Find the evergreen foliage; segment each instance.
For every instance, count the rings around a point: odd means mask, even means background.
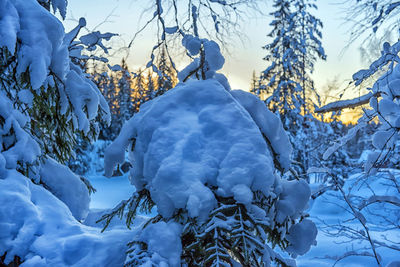
[[[279,223],[276,216],[269,220],[253,211],[249,211],[243,204],[239,203],[232,198],[218,198],[218,207],[213,210],[205,222],[200,222],[194,218],[190,218],[186,212],[182,210],[169,220],[159,215],[154,216],[144,225],[142,230],[151,224],[161,221],[169,222],[174,221],[184,225],[181,235],[182,249],[181,264],[191,266],[231,266],[235,262],[247,267],[258,266],[269,266],[272,260],[279,266],[294,266],[292,261],[284,258],[272,250],[277,245],[283,252],[291,244],[286,238],[289,228],[296,223],[293,219],[285,218],[284,222]],[[153,202],[147,189],[140,192],[136,193],[128,200],[122,202],[109,213],[103,216],[98,222],[105,221],[103,230],[107,228],[112,219],[117,215],[120,219],[125,218],[128,228],[139,211],[149,213],[154,206]],[[150,263],[154,264],[146,243],[136,239],[128,244],[126,266],[135,266]],[[257,192],[254,204],[262,210],[267,210],[269,214],[276,214],[276,204],[280,199],[267,197],[263,193]],[[301,217],[301,221],[306,217]]]
[[[288,242],[284,239],[283,234],[279,230],[271,228],[271,224],[263,218],[259,218],[254,214],[246,209],[244,205],[236,202],[233,198],[228,198],[224,199],[219,199],[219,207],[212,211],[207,221],[200,226],[191,220],[187,221],[182,234],[183,250],[183,257],[188,265],[212,266],[229,266],[233,263],[232,258],[243,266],[263,266],[270,260],[265,254],[269,243],[274,247],[277,245],[283,250],[287,249]],[[285,266],[284,261],[277,260],[277,263]],[[267,209],[272,208],[271,203],[262,209]],[[263,195],[259,193],[259,197]]]
[[[68,159],[72,156],[75,145],[77,141],[78,135],[87,140],[94,140],[97,136],[99,132],[98,125],[98,120],[107,123],[108,108],[102,103],[99,103],[97,116],[94,117],[87,111],[81,115],[77,109],[76,100],[66,95],[68,83],[59,76],[57,70],[49,69],[46,79],[40,86],[33,85],[31,81],[31,69],[22,69],[18,57],[23,44],[19,39],[15,45],[15,51],[11,51],[5,46],[0,48],[1,71],[0,76],[1,81],[0,86],[1,92],[9,99],[13,102],[14,107],[25,115],[31,119],[25,126],[24,130],[32,136],[39,145],[41,150],[41,157],[51,157],[56,159],[62,163],[66,163]],[[64,40],[72,52],[74,49],[83,50],[89,47],[86,44],[76,39],[76,35],[85,22],[81,20],[79,25],[68,34]],[[87,83],[87,86],[94,86],[89,90],[99,90],[88,79],[84,78],[83,70],[78,65],[74,64],[82,60],[81,53],[72,53],[69,57],[72,71],[78,75],[82,75],[83,81]],[[88,117],[89,124],[87,128],[82,128],[82,115]],[[51,1],[39,2],[49,8]],[[95,92],[97,100],[104,101],[99,93]],[[23,162],[19,162],[20,167],[24,170]],[[96,48],[97,44],[91,44]]]

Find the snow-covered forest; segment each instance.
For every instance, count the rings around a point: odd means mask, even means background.
[[[131,1],[130,5],[143,15],[128,38],[115,26],[112,32],[102,31],[102,25],[111,24],[111,6],[104,5],[104,21],[94,28],[89,28],[87,18],[70,19],[68,0],[0,0],[0,266],[172,266],[377,266],[400,267],[400,64],[400,0],[330,0],[345,11],[336,28],[348,25],[347,42],[339,45],[345,50],[352,47],[359,51],[365,66],[342,81],[325,76],[326,86],[317,88],[314,75],[320,61],[328,61],[331,56],[325,48],[323,18],[319,16],[318,7],[322,0],[173,0]],[[251,16],[257,16],[268,30],[263,47],[257,52],[264,65],[263,69],[251,68],[247,88],[236,89],[223,68],[235,49],[255,38],[242,27]],[[143,62],[132,61],[132,54],[143,54],[136,41],[145,34],[152,37]]]

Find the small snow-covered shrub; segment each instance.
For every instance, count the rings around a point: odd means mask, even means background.
[[[132,165],[130,180],[137,190],[132,197],[115,208],[110,214],[103,216],[106,223],[116,214],[122,215],[125,210],[128,227],[139,210],[149,212],[156,206],[157,213],[132,240],[125,265],[130,266],[153,264],[160,266],[229,266],[237,261],[244,266],[268,266],[273,261],[285,265],[294,265],[293,260],[286,259],[272,249],[277,245],[293,256],[305,254],[315,241],[317,230],[314,224],[305,218],[304,212],[310,196],[310,189],[305,181],[282,179],[281,173],[289,168],[292,148],[279,118],[269,111],[257,97],[244,91],[231,91],[225,77],[215,72],[222,67],[224,60],[216,43],[188,36],[182,41],[192,55],[200,55],[200,59],[196,60],[179,74],[180,79],[185,81],[161,96],[144,104],[139,112],[124,125],[118,137],[107,149],[105,155],[105,171],[110,176],[115,166],[124,161],[125,150],[129,148],[129,158]]]

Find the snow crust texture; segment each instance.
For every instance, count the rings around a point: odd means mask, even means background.
[[[287,248],[287,251],[296,255],[304,255],[315,242],[316,237],[318,232],[316,226],[312,221],[305,219],[299,223],[292,226],[289,230],[288,238],[287,238],[291,245]]]
[[[178,73],[178,79],[183,82],[190,78],[200,79],[200,77],[203,79],[209,79],[213,78],[218,80],[225,88],[228,92],[230,89],[229,83],[224,75],[216,72],[222,68],[225,62],[225,60],[221,53],[219,45],[215,42],[207,39],[202,39],[198,37],[187,34],[182,38],[182,44],[186,49],[188,53],[192,56],[198,56],[186,67]]]
[[[180,266],[181,259],[181,253],[182,249],[181,245],[180,234],[182,230],[182,226],[180,224],[172,222],[167,223],[163,222],[152,224],[148,227],[144,229],[143,233],[140,234],[142,240],[149,246],[148,249],[154,253],[151,254],[152,259],[148,261],[154,263],[160,266]]]

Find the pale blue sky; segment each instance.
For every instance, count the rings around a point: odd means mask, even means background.
[[[351,79],[351,75],[362,67],[359,54],[357,44],[353,45],[342,54],[341,53],[348,40],[348,25],[343,25],[343,8],[336,4],[334,0],[321,0],[317,2],[319,10],[313,13],[322,20],[324,25],[322,42],[328,57],[326,62],[318,61],[315,67],[313,78],[317,87],[320,91],[328,80],[333,80],[336,75],[342,80]],[[127,0],[69,0],[69,8],[65,25],[67,30],[74,26],[75,22],[68,19],[85,17],[87,21],[89,30],[105,20],[112,11],[113,16],[109,17],[105,23],[99,26],[97,30],[114,32],[120,34],[120,38],[115,39],[116,47],[128,42],[138,28],[147,18],[140,18],[142,11],[150,5],[153,1]],[[248,89],[253,70],[257,72],[261,71],[267,67],[266,62],[262,60],[265,52],[261,47],[270,41],[266,36],[269,30],[268,25],[271,19],[270,17],[255,16],[252,13],[251,18],[245,18],[242,27],[247,36],[243,44],[240,40],[234,40],[229,49],[232,55],[225,55],[226,63],[222,71],[228,78],[233,88]],[[148,62],[151,48],[155,41],[154,29],[150,28],[139,37],[131,50],[128,63],[133,69],[144,65]],[[269,8],[265,8],[264,13],[270,13]],[[119,56],[115,57],[120,60]]]

